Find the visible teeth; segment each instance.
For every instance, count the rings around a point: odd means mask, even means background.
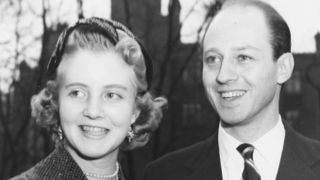
[[[83,131],[92,135],[101,135],[107,132],[108,130],[104,128],[97,127],[91,126],[81,126]]]
[[[230,92],[225,92],[221,94],[223,98],[227,98],[238,97],[243,95],[246,93],[243,91],[228,91]]]
[[[98,132],[105,131],[105,129],[104,128],[89,126],[83,126],[83,130],[87,131],[91,131]]]

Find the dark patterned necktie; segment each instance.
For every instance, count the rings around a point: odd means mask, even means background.
[[[242,175],[243,179],[244,180],[261,180],[261,178],[254,164],[253,158],[253,154],[254,148],[252,145],[245,143],[238,146],[237,149],[240,153],[244,159],[244,170]]]

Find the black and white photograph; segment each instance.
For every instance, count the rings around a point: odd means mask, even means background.
[[[320,0],[93,0],[0,0],[0,180],[299,180],[320,180]]]

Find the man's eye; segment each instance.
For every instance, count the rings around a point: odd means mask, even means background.
[[[238,59],[240,62],[244,62],[251,61],[253,58],[249,56],[245,55],[240,55],[239,54]]]
[[[205,63],[209,65],[212,65],[217,64],[221,62],[222,58],[218,56],[207,56],[209,57],[205,58]]]
[[[81,98],[85,97],[85,93],[79,90],[72,90],[71,92],[70,90],[69,96],[76,98]]]

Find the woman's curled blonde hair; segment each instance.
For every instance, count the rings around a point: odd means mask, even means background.
[[[98,28],[98,30],[89,25],[83,25],[75,28],[68,38],[62,57],[65,55],[71,54],[79,50],[88,50],[96,52],[100,51],[113,50],[121,55],[126,63],[133,68],[136,79],[137,93],[136,104],[137,108],[140,112],[139,116],[131,126],[134,133],[134,137],[130,143],[127,139],[121,145],[121,149],[133,149],[137,147],[145,145],[149,139],[150,133],[158,127],[163,115],[162,112],[167,103],[166,99],[162,97],[154,98],[148,90],[148,83],[146,77],[146,65],[142,51],[137,41],[129,36],[124,32],[117,30],[119,37],[119,41],[114,45]],[[43,89],[37,94],[33,96],[31,101],[32,115],[40,125],[46,127],[50,132],[55,143],[60,145],[59,134],[60,119],[58,111],[59,107],[58,98],[58,82],[54,79],[48,81],[45,88]]]

